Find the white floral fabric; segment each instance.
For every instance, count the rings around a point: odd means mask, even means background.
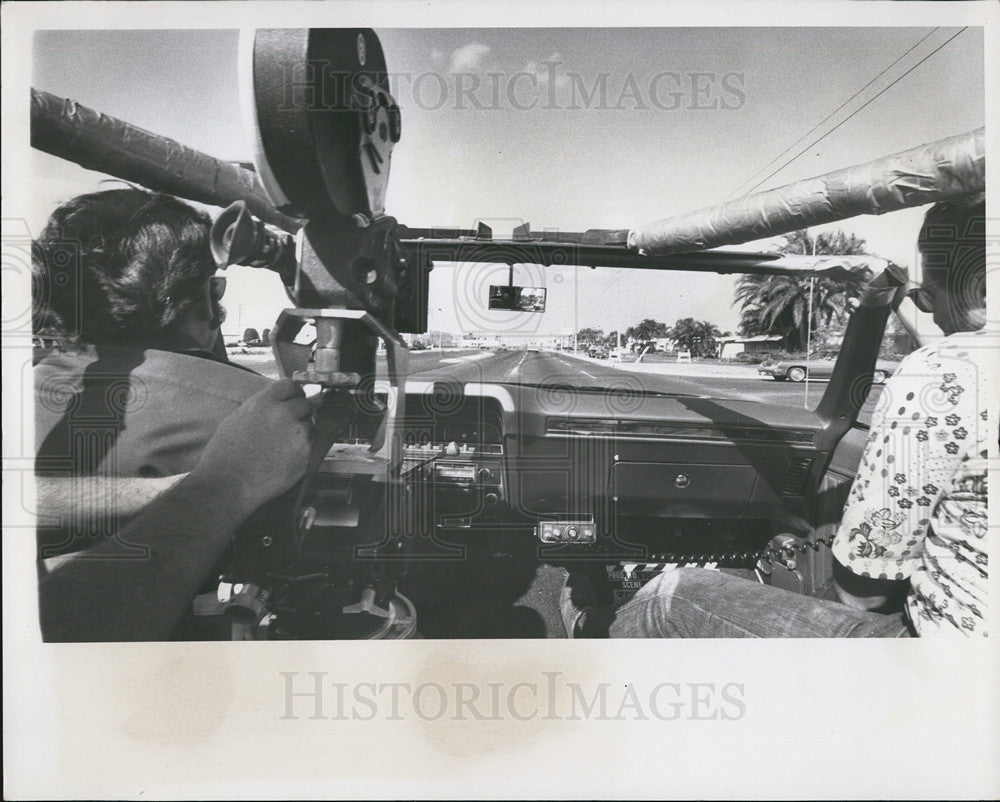
[[[997,338],[982,332],[954,334],[909,355],[883,390],[872,420],[871,431],[832,551],[839,562],[860,576],[911,581],[907,607],[912,625],[919,635],[940,634],[987,635],[988,556],[987,551],[987,461],[989,444],[989,393],[996,379]]]

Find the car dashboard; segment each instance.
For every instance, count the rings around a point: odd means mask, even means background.
[[[465,542],[518,531],[535,542],[539,560],[555,563],[572,560],[629,561],[757,567],[777,536],[787,537],[794,547],[816,551],[815,539],[827,522],[821,500],[831,495],[822,478],[834,447],[815,412],[787,407],[764,407],[757,402],[702,397],[613,392],[520,384],[450,384],[410,381],[406,397],[403,472],[420,491],[421,535],[427,543]]]
[[[318,473],[317,503],[307,528],[296,527],[297,539],[282,538],[294,499],[264,507],[245,527],[233,550],[226,581],[284,587],[272,595],[296,633],[309,632],[309,622],[294,617],[317,606],[310,580],[334,583],[341,595],[325,603],[336,608],[363,588],[388,586],[405,574],[422,607],[453,611],[453,601],[426,599],[449,575],[471,583],[470,598],[513,567],[527,583],[537,566],[586,567],[607,579],[607,591],[620,598],[666,566],[697,566],[742,572],[743,576],[810,595],[827,594],[832,573],[831,544],[859,454],[857,429],[835,438],[818,414],[809,410],[710,397],[510,383],[407,382],[400,437],[401,479],[387,495],[380,482],[344,475],[360,467],[375,435],[359,421],[355,441],[328,455]],[[359,510],[386,516],[359,527]]]

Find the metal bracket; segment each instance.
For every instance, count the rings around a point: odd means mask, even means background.
[[[335,443],[321,469],[323,473],[381,475],[387,480],[397,478],[401,459],[401,430],[405,401],[405,384],[408,365],[409,351],[399,336],[371,314],[363,310],[343,309],[286,309],[281,312],[272,332],[272,348],[279,368],[283,374],[305,384],[316,383],[327,388],[361,392],[374,392],[375,386],[359,388],[363,376],[374,377],[374,365],[345,365],[343,361],[357,355],[341,353],[340,347],[345,328],[364,328],[371,334],[383,340],[386,346],[388,383],[385,409],[378,437],[369,446]],[[316,322],[318,338],[315,346],[293,341],[309,319]],[[321,329],[328,338],[321,342],[319,338]],[[358,371],[341,369],[345,367],[360,367]]]

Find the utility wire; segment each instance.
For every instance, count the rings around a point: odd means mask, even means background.
[[[765,183],[771,178],[848,121],[876,99],[960,35],[969,27],[965,26],[960,30],[908,69],[844,119],[754,186],[745,194],[749,194]],[[938,30],[940,28],[934,28],[889,65],[836,109],[757,172],[740,184],[730,197],[761,172],[779,159],[821,126],[842,109]],[[620,274],[612,278],[595,298],[603,298],[612,287],[628,275],[634,272],[635,268],[622,270]]]
[[[753,192],[802,155],[847,122],[918,67],[942,49],[969,28],[965,26],[936,48],[921,59],[832,128],[807,146],[747,191],[745,195]]]
[[[818,129],[863,92],[922,43],[940,29],[934,28],[896,59],[833,111],[765,165],[740,184],[728,197],[736,195],[742,187],[749,183],[757,176],[776,162]]]

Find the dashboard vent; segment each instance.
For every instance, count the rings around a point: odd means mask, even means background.
[[[813,462],[812,458],[798,458],[793,460],[789,467],[782,490],[782,496],[799,496],[803,495],[808,474]]]

